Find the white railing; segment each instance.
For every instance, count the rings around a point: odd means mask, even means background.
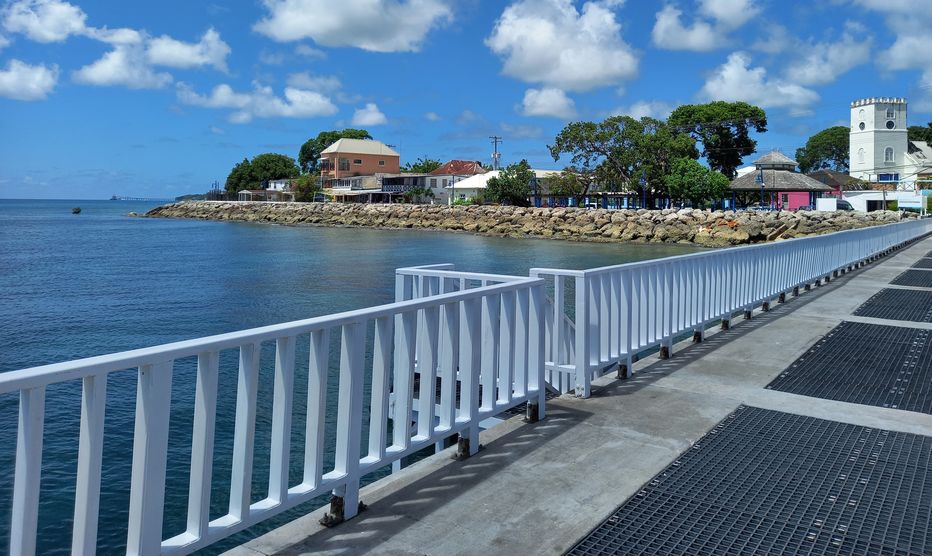
[[[581,271],[535,268],[530,271],[531,276],[553,279],[553,314],[547,317],[546,369],[572,376],[577,396],[590,396],[591,380],[618,364],[631,373],[633,359],[640,352],[660,346],[663,356],[671,356],[674,339],[685,334],[692,334],[701,341],[707,326],[718,320],[729,321],[737,311],[748,312],[798,288],[814,282],[932,231],[932,219],[917,220],[758,245],[738,247]],[[567,326],[560,317],[572,314],[575,327]],[[567,296],[570,283],[573,288],[572,296]]]
[[[108,464],[102,454],[108,376],[122,373],[138,373],[127,541],[128,554],[189,553],[327,492],[343,499],[344,519],[356,516],[361,477],[457,433],[471,455],[478,449],[479,422],[527,401],[544,417],[544,280],[524,277],[504,280],[481,276],[478,287],[407,300],[383,306],[137,350],[0,374],[0,393],[19,393],[19,423],[12,508],[10,554],[35,554],[46,391],[50,385],[69,382],[82,385],[79,449],[76,474],[72,554],[93,554],[96,550],[102,469]],[[170,413],[173,372],[179,359],[196,357],[197,364],[186,527],[182,533],[163,540],[163,522]],[[238,354],[235,423],[228,513],[214,520],[209,519],[218,394],[221,355],[230,350]],[[275,345],[273,396],[267,497],[255,503],[251,500],[254,454],[260,353],[263,343]],[[294,442],[291,438],[297,340],[308,343],[306,439],[303,445],[303,478],[295,484],[288,480]],[[331,467],[325,460],[326,414],[327,404],[336,405],[335,456]],[[328,381],[338,380],[335,400],[328,400]],[[421,375],[419,393],[413,393],[415,373]],[[365,408],[370,414],[367,431],[362,422]],[[423,287],[434,288],[438,281],[429,278]],[[364,400],[365,384],[371,384],[371,396]],[[387,400],[395,397],[391,413]]]

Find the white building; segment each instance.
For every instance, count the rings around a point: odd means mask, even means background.
[[[500,172],[497,170],[471,176],[451,183],[445,187],[449,192],[449,197],[454,200],[464,201],[473,199],[484,192],[490,179],[499,176]],[[534,179],[540,187],[545,178],[559,174],[559,170],[548,170],[532,169],[535,175]]]
[[[872,97],[851,102],[850,153],[850,176],[870,182],[888,183],[904,190],[915,190],[918,182],[932,179],[932,151],[927,143],[917,141],[909,142],[907,134],[907,102],[905,98],[887,97]]]

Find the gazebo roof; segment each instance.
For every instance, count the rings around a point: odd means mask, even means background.
[[[791,170],[795,168],[799,163],[776,150],[774,150],[757,159],[754,163],[758,169],[762,168],[766,169],[771,168],[777,168]]]
[[[730,188],[735,191],[761,191],[761,185],[757,180],[758,176],[763,172],[764,191],[769,192],[823,192],[832,191],[831,187],[800,173],[782,169],[765,169],[761,171],[749,173],[737,178],[730,183]]]

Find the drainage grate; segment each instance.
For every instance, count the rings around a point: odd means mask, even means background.
[[[895,278],[891,283],[895,285],[923,287],[932,288],[932,272],[925,270],[907,270]]]
[[[919,260],[911,267],[915,268],[926,269],[932,269],[932,258],[924,258]]]
[[[785,370],[767,388],[801,395],[860,404],[900,409],[932,414],[932,331],[927,330],[862,323],[842,322]]]
[[[606,554],[887,554],[914,555],[927,554],[932,542],[932,464],[929,459],[932,437],[880,430],[756,408],[742,407],[712,430],[567,553],[575,555]]]
[[[856,310],[854,314],[858,316],[886,319],[920,322],[932,322],[932,292],[897,289],[883,289],[869,299]]]

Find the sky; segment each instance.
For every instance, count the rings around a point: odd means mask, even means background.
[[[503,165],[527,159],[534,167],[560,169],[569,162],[550,158],[547,146],[566,123],[620,114],[665,118],[677,105],[717,100],[744,100],[767,110],[768,132],[757,135],[759,154],[776,148],[792,156],[811,134],[834,125],[848,125],[850,101],[871,96],[907,97],[910,126],[932,121],[932,0],[589,0],[244,0],[240,2],[0,0],[0,198],[94,199],[118,195],[166,198],[207,191],[215,180],[222,185],[232,166],[245,158],[272,151],[296,157],[302,142],[325,130],[361,127],[400,152],[403,163],[421,158],[491,161],[490,135],[500,136]]]

